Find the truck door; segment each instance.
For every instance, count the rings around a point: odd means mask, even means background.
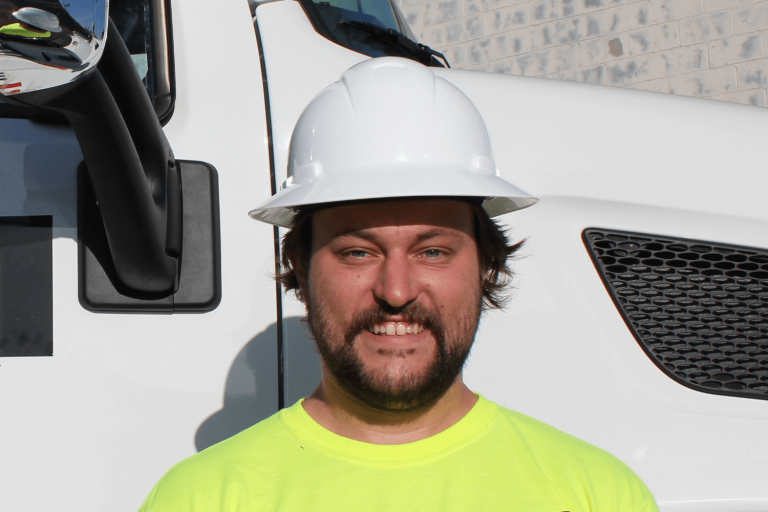
[[[272,230],[248,219],[247,211],[271,194],[262,78],[251,13],[245,0],[175,3],[173,13],[165,0],[112,1],[112,18],[125,39],[135,64],[154,100],[154,106],[177,160],[203,162],[218,171],[221,300],[213,310],[201,313],[96,311],[82,303],[78,218],[78,169],[83,159],[81,147],[67,122],[47,112],[0,103],[0,450],[1,510],[135,510],[160,476],[176,462],[277,411],[276,292],[270,276],[274,271],[274,240]],[[2,26],[15,23],[5,1],[0,8]],[[58,2],[28,1],[29,6],[45,9]],[[0,58],[10,50],[1,47]]]

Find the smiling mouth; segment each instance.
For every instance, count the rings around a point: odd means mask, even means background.
[[[398,322],[385,322],[383,323],[375,324],[367,329],[368,331],[376,335],[395,336],[403,336],[407,334],[418,334],[424,331],[424,326],[418,323]]]

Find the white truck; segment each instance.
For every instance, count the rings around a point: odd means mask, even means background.
[[[485,315],[464,378],[474,391],[610,451],[634,469],[652,490],[663,512],[768,512],[768,179],[764,141],[768,120],[763,109],[659,94],[449,69],[441,56],[416,42],[392,1],[111,0],[108,31],[105,0],[13,0],[0,7],[0,511],[135,511],[154,484],[172,464],[259,421],[311,392],[319,378],[318,358],[302,324],[302,306],[273,282],[280,231],[250,220],[246,213],[274,193],[285,179],[288,144],[295,121],[311,98],[358,61],[382,55],[408,57],[429,65],[473,99],[488,125],[498,167],[509,181],[541,199],[538,205],[502,218],[516,239],[527,238],[523,257],[516,262],[515,293],[508,310]],[[21,60],[70,77],[38,91],[18,74]],[[73,51],[81,39],[89,51]]]

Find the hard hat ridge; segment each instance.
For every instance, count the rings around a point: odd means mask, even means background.
[[[475,197],[493,200],[486,209],[490,215],[498,215],[529,206],[537,200],[501,178],[497,170],[486,126],[478,110],[463,92],[428,68],[408,59],[386,57],[367,60],[347,70],[339,80],[322,91],[309,103],[296,124],[289,149],[288,177],[278,193],[249,214],[257,220],[288,227],[296,209],[303,206],[373,199],[408,197]]]

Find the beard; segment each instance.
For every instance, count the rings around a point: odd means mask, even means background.
[[[370,407],[380,411],[393,412],[404,412],[427,408],[443,396],[461,373],[473,343],[481,312],[481,297],[477,298],[470,311],[456,322],[452,328],[447,328],[439,314],[414,302],[399,309],[377,304],[360,312],[346,325],[334,325],[323,307],[309,293],[307,299],[308,324],[327,369],[343,389]],[[427,365],[418,371],[405,368],[394,373],[383,370],[376,371],[366,368],[355,347],[355,341],[359,334],[378,323],[385,322],[395,313],[412,324],[417,322],[430,331],[436,343],[434,355]],[[394,358],[408,358],[408,350],[393,348],[386,354]]]

